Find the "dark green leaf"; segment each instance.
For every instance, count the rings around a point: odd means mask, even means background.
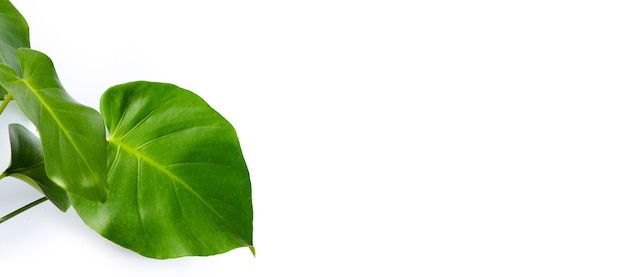
[[[29,29],[26,21],[16,8],[7,0],[0,0],[0,63],[11,67],[15,72],[20,73],[20,68],[16,53],[16,49],[22,47],[30,47],[29,36]],[[7,92],[0,86],[0,99],[3,99]]]
[[[31,185],[41,192],[62,211],[66,211],[70,207],[69,199],[66,192],[48,178],[45,171],[43,155],[39,138],[33,134],[24,127],[18,124],[9,124],[9,130],[11,149],[11,163],[4,173],[8,176],[11,176],[23,180]]]
[[[44,54],[34,50],[22,48],[16,51],[22,68],[23,78],[10,81],[5,81],[3,85],[9,91],[24,113],[35,125],[39,129],[43,150],[46,171],[49,178],[69,192],[85,198],[102,201],[106,200],[106,150],[105,129],[103,121],[99,113],[93,109],[79,104],[67,94],[57,77],[52,61]],[[7,70],[0,67],[0,75],[7,76],[10,74],[4,74]]]
[[[142,82],[134,82],[110,88],[101,98],[101,109],[110,133],[108,149],[109,179],[109,197],[105,203],[72,198],[73,205],[78,213],[89,226],[111,241],[149,257],[166,258],[185,256],[204,256],[222,253],[238,247],[248,246],[252,249],[252,207],[249,175],[234,128],[201,98],[191,92],[169,84]]]

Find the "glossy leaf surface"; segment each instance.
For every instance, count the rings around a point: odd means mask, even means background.
[[[233,127],[201,98],[193,93],[170,84],[143,82],[135,82],[112,87],[101,97],[101,110],[110,133],[108,148],[109,184],[109,197],[105,203],[72,198],[73,205],[78,213],[89,226],[111,241],[137,252],[142,255],[155,258],[170,258],[184,256],[204,256],[222,253],[238,247],[252,247],[252,206],[249,174],[241,152],[238,139]]]
[[[11,163],[4,173],[8,176],[11,176],[22,180],[28,183],[40,191],[55,205],[61,210],[65,211],[69,208],[70,204],[68,196],[66,192],[48,178],[45,171],[43,154],[39,138],[33,134],[27,129],[21,125],[17,124],[9,124],[9,130],[11,149]]]
[[[20,68],[16,53],[16,49],[23,47],[30,47],[29,36],[29,29],[26,21],[16,8],[7,0],[0,0],[0,63],[9,66],[16,74],[20,74]],[[0,86],[0,99],[4,98],[6,91]]]
[[[106,150],[105,129],[103,121],[98,112],[91,108],[79,104],[67,94],[57,77],[52,61],[44,54],[34,50],[22,48],[17,51],[23,74],[22,79],[4,80],[3,84],[11,94],[22,110],[29,119],[38,128],[41,139],[46,170],[49,178],[69,192],[85,198],[101,201],[106,200]],[[6,68],[0,67],[0,76],[7,78]]]

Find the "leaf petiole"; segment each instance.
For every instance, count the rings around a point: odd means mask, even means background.
[[[0,223],[2,223],[23,212],[49,199],[45,197],[43,197],[30,203],[8,214],[1,218],[0,219]]]
[[[3,101],[0,105],[0,114],[2,114],[2,113],[5,109],[8,104],[12,99],[12,97],[10,93],[7,93]]]

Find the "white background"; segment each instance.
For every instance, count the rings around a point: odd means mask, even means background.
[[[194,91],[228,119],[238,131],[253,183],[255,259],[245,248],[217,256],[160,261],[147,259],[114,245],[86,227],[72,210],[63,215],[48,202],[0,225],[0,266],[3,276],[25,276],[30,273],[76,276],[341,276],[555,276],[625,276],[626,270],[626,6],[620,1],[265,1],[13,0],[31,26],[32,47],[50,55],[68,92],[82,103],[97,108],[100,94],[112,85],[137,80],[169,82]],[[26,185],[7,178],[0,182],[0,211],[4,214],[39,197]],[[21,120],[14,106],[0,117],[2,125]],[[4,168],[8,151],[6,130],[1,137]]]

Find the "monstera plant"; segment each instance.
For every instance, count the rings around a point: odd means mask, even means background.
[[[22,180],[42,193],[41,198],[1,218],[1,223],[38,204],[48,200],[63,212],[72,207],[87,225],[110,241],[147,257],[163,259],[187,256],[204,256],[218,254],[240,247],[249,247],[253,254],[251,185],[248,172],[235,130],[229,122],[213,109],[200,97],[192,92],[171,84],[140,81],[113,86],[102,95],[99,112],[74,100],[62,86],[51,59],[43,53],[30,48],[29,29],[26,21],[9,0],[0,1],[0,115],[12,100],[36,128],[36,134],[20,124],[9,124],[7,128],[11,146],[11,162],[0,178],[13,177]]]

